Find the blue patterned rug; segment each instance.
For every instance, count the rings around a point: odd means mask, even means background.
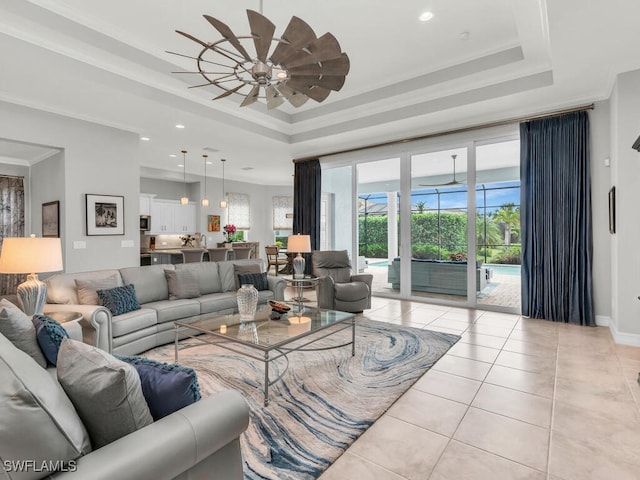
[[[269,407],[263,407],[263,391],[264,367],[262,363],[211,345],[203,345],[180,351],[180,363],[196,369],[203,396],[231,388],[242,392],[251,409],[251,422],[241,439],[246,480],[311,480],[317,478],[370,426],[460,338],[454,335],[363,319],[359,319],[356,331],[356,355],[352,358],[350,346],[325,351],[295,352],[289,355],[290,365],[282,380],[272,386]],[[169,363],[173,363],[173,344],[150,350],[145,355]],[[314,346],[336,345],[350,340],[351,330],[347,329],[317,342]],[[285,365],[276,363],[270,366],[273,376]]]

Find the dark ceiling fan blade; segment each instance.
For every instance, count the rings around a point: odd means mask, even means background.
[[[247,10],[247,14],[252,35],[254,36],[254,42],[256,50],[256,55],[259,60],[266,63],[268,54],[276,27],[271,21],[259,13],[252,10]]]
[[[336,91],[339,91],[343,86],[345,82],[345,76],[323,75],[319,80],[314,83],[314,85]]]
[[[296,90],[314,100],[320,103],[326,99],[329,95],[331,91],[327,89],[320,87],[312,86],[314,87],[304,88],[300,90]]]
[[[244,82],[242,84],[237,86],[232,89],[226,90],[225,92],[218,96],[213,99],[214,100],[220,99],[228,96],[236,92],[245,86]],[[214,81],[213,85],[214,84],[218,85]]]
[[[293,76],[285,83],[288,87],[295,91],[300,91],[305,88],[310,88],[321,78],[318,76],[308,76],[302,75],[300,76]]]
[[[231,44],[247,61],[251,61],[251,57],[241,44],[238,39],[228,26],[222,22],[215,18],[208,15],[203,15],[206,20]]]
[[[176,30],[176,34],[177,33],[201,45],[206,48],[210,48],[210,45],[203,41],[187,33],[183,32],[179,30]]]
[[[276,88],[270,85],[271,86],[266,87],[265,92],[266,94],[267,108],[270,109],[276,108],[281,105],[284,101],[283,97],[279,96]]]
[[[299,66],[311,64],[333,59],[340,57],[341,53],[340,46],[336,38],[330,33],[326,33],[309,44],[305,50],[300,50],[295,54],[285,59],[281,64],[287,68],[294,68]],[[306,50],[310,52],[308,54]]]
[[[308,101],[309,97],[301,93],[295,91],[289,87],[285,83],[277,86],[278,91],[288,100],[291,105],[297,108],[301,106]]]
[[[288,69],[288,71],[291,76],[298,75],[315,75],[319,76],[323,73],[321,66],[317,63],[313,63],[311,64],[302,66]]]
[[[240,106],[242,107],[250,105],[256,102],[258,99],[260,87],[257,85],[252,88],[252,89],[248,95],[247,95],[243,101]]]
[[[350,62],[349,58],[346,53],[343,53],[337,58],[322,61],[322,65],[321,70],[324,75],[339,75],[346,76],[350,69]]]
[[[286,58],[294,53],[302,47],[307,45],[317,38],[312,28],[300,18],[293,16],[286,28],[281,38],[282,40],[277,46],[270,58],[274,64],[278,64]]]
[[[434,184],[419,184],[419,186],[428,187],[442,187],[460,185],[466,185],[466,183],[460,181],[454,180],[450,180],[452,181]]]

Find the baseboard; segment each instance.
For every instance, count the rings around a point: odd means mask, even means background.
[[[599,326],[610,326],[611,322],[611,318],[609,316],[597,315],[595,317],[596,325]]]
[[[615,343],[620,344],[635,346],[640,346],[640,334],[625,333],[617,331],[615,324],[613,322],[609,322],[609,327]]]

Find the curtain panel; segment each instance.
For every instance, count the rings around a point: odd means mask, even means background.
[[[321,167],[318,159],[308,161],[295,163],[294,172],[294,205],[293,234],[299,234],[310,235],[311,251],[320,249],[321,180]],[[305,274],[312,274],[312,269],[311,254],[303,254],[305,261]]]
[[[24,192],[24,177],[4,176],[0,175],[0,251],[4,237],[24,237],[24,211],[25,207]],[[18,285],[26,280],[26,275],[22,274],[0,274],[0,295],[15,294]]]
[[[595,325],[592,292],[592,214],[591,209],[589,121],[587,112],[583,111],[559,116],[525,122],[520,125],[521,149],[521,222],[522,244],[522,315],[580,325]]]

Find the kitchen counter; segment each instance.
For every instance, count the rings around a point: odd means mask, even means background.
[[[182,249],[178,248],[167,248],[163,249],[157,249],[153,250],[149,249],[141,249],[140,254],[140,265],[169,264],[176,264],[183,263]],[[183,250],[202,251],[207,251],[203,248],[193,247],[195,248],[186,248]]]

